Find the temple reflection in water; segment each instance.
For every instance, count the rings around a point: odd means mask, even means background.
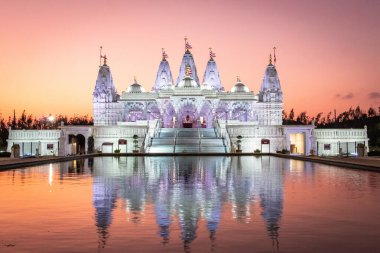
[[[126,157],[115,158],[111,157],[96,158],[93,169],[93,203],[95,210],[95,217],[99,238],[99,246],[104,248],[109,234],[108,230],[112,223],[112,213],[116,206],[117,200],[121,200],[125,205],[126,211],[131,218],[127,222],[139,223],[146,204],[150,203],[154,208],[157,226],[157,236],[164,243],[169,243],[171,237],[170,233],[173,220],[178,220],[185,251],[189,249],[191,243],[196,239],[199,220],[205,221],[211,242],[216,239],[222,217],[222,209],[230,206],[233,219],[239,222],[252,222],[254,209],[260,214],[266,225],[268,235],[273,241],[275,246],[278,242],[279,230],[283,207],[283,187],[284,175],[289,165],[287,160],[273,159],[264,156],[259,158],[251,157]]]

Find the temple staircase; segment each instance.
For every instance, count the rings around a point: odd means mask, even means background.
[[[148,146],[146,150],[147,153],[224,153],[228,152],[228,148],[225,142],[226,142],[224,138],[218,136],[217,131],[213,128],[162,128],[157,132],[156,136],[152,137]]]

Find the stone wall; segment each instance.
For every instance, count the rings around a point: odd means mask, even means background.
[[[20,146],[20,156],[43,155],[58,155],[59,149],[59,139],[61,132],[60,130],[15,130],[9,129],[9,136],[7,141],[8,143],[7,151],[10,152],[12,151],[12,146],[16,144]]]
[[[315,129],[314,133],[316,140],[316,145],[317,155],[321,156],[338,155],[357,155],[357,150],[358,144],[362,144],[365,146],[365,150],[368,151],[368,145],[367,126],[362,129]]]

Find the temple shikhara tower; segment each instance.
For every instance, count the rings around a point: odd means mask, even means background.
[[[206,128],[213,128],[216,120],[243,122],[249,122],[253,124],[267,126],[282,125],[282,91],[276,68],[272,63],[271,57],[265,70],[260,90],[256,94],[252,91],[237,77],[236,83],[230,91],[225,91],[221,81],[214,53],[211,48],[202,83],[200,82],[194,58],[191,52],[192,47],[185,38],[185,50],[179,70],[178,77],[174,84],[167,53],[162,48],[162,56],[154,83],[151,91],[147,91],[136,81],[125,91],[119,96],[116,92],[110,69],[104,58],[104,64],[100,67],[93,95],[94,109],[94,126],[110,126],[115,125],[119,122],[135,122],[141,120],[159,120],[164,128],[195,128],[199,127]]]
[[[135,77],[126,90],[118,93],[112,77],[111,68],[105,55],[100,50],[100,64],[93,92],[93,126],[61,126],[56,130],[9,130],[8,149],[17,144],[21,149],[21,155],[47,154],[66,155],[97,152],[108,153],[127,153],[134,152],[157,153],[209,153],[254,152],[272,153],[282,151],[299,154],[335,155],[345,153],[357,154],[361,152],[358,147],[368,147],[367,129],[316,129],[314,125],[282,125],[283,93],[276,65],[276,47],[267,61],[263,58],[263,79],[255,84],[246,85],[241,77],[237,75],[236,82],[229,91],[225,89],[218,67],[216,53],[210,48],[203,77],[199,77],[190,42],[186,37],[184,43],[184,52],[178,73],[174,77],[166,50],[162,48],[161,56],[157,53],[158,68],[154,83],[148,85],[146,90]],[[249,87],[258,87],[253,92]]]

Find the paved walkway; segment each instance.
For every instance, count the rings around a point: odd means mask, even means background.
[[[60,157],[51,157],[29,158],[0,158],[0,171],[3,170],[38,165],[55,162],[60,162],[77,159],[99,156],[251,156],[255,154],[251,153],[178,153],[172,153],[158,154],[151,153],[147,154],[143,153],[129,153],[127,154],[97,154],[83,155]],[[320,163],[343,167],[380,172],[380,157],[328,157],[306,156],[301,156],[282,154],[261,154],[264,155],[269,155],[284,158],[307,161]]]
[[[97,156],[99,154],[96,154],[92,155],[79,155],[75,156],[57,157],[50,156],[35,158],[36,157],[26,158],[0,158],[0,171],[10,169],[24,167],[39,165],[49,163],[60,162],[89,157]]]
[[[274,156],[293,159],[320,163],[338,166],[351,168],[358,169],[368,170],[380,172],[380,157],[328,157],[306,156],[287,155],[283,154],[271,154]]]

